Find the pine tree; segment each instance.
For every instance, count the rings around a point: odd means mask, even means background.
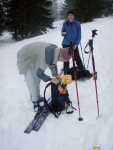
[[[5,29],[5,20],[4,9],[2,0],[0,2],[0,37]]]
[[[104,0],[104,7],[103,14],[104,16],[108,16],[112,15],[113,17],[113,0]]]
[[[40,0],[6,0],[7,2],[7,25],[8,31],[12,32],[13,34],[13,38],[17,40],[20,39],[28,38],[33,37],[39,35],[40,35],[47,32],[47,28],[49,28],[53,29],[52,24],[54,20],[55,19],[51,18],[51,10],[48,8],[52,5],[52,1],[44,0],[38,1]]]
[[[53,5],[49,8],[52,10],[52,14],[51,17],[56,19],[55,20],[55,21],[59,20],[59,10],[57,0],[53,0]]]
[[[102,12],[104,8],[103,4],[103,0],[84,0],[86,1],[82,0],[76,0],[74,6],[74,10],[76,13],[76,19],[81,22],[86,22],[91,21],[95,18],[100,17]]]
[[[31,16],[27,18],[28,22],[28,24],[27,22],[28,26],[29,34],[31,34],[33,36],[39,35],[45,33],[46,33],[47,29],[48,28],[53,29],[52,24],[54,20],[51,16],[52,14],[50,9],[49,8],[51,5],[52,7],[52,1],[44,0],[38,1],[37,3],[37,0],[31,0],[32,6],[32,8],[30,8],[31,10],[34,9],[34,11],[31,11],[29,15]],[[32,32],[30,33],[30,29]],[[29,8],[28,9],[29,11]]]
[[[66,19],[67,17],[67,13],[69,10],[73,10],[74,8],[74,2],[77,0],[65,0],[64,3],[63,5],[62,3],[61,9],[61,13],[60,11],[61,15],[61,19]]]
[[[20,4],[20,5],[21,8],[21,0],[20,1],[20,3],[19,2],[19,0],[4,0],[4,4],[3,2],[5,8],[6,18],[6,27],[9,32],[12,32],[14,40],[15,39],[17,39],[18,31],[19,31],[20,21],[22,18],[20,16],[21,9],[17,6]]]

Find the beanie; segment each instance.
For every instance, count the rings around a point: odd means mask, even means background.
[[[69,14],[73,14],[75,17],[75,15],[74,11],[70,10],[69,12],[68,10],[67,17]]]
[[[60,55],[64,62],[66,62],[70,60],[71,59],[71,55],[69,53],[69,47],[65,47],[67,48],[61,48],[60,51]]]

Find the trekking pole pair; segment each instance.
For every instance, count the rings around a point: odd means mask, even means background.
[[[95,64],[93,50],[94,50],[93,45],[93,40],[95,36],[96,35],[97,35],[96,31],[97,32],[96,28],[95,30],[92,30],[92,39],[90,39],[85,47],[84,51],[85,53],[89,53],[90,51],[90,53],[92,57],[92,62],[93,70],[94,76],[93,74],[95,83],[96,99],[97,104],[98,118],[99,116],[99,108],[98,97],[97,84],[96,82],[97,78],[97,74],[95,70]],[[85,50],[88,45],[90,50],[89,52],[87,52]]]

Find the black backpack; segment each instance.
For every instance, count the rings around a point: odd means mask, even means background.
[[[76,66],[75,69],[74,68],[74,67],[71,68],[67,69],[67,74],[70,74],[72,76],[72,80],[75,80],[74,74],[74,70],[76,71],[76,78],[77,80],[84,79],[89,79],[93,76],[90,72],[89,70],[79,70]]]
[[[55,117],[59,118],[58,117],[64,109],[66,109],[66,113],[69,114],[73,113],[73,109],[77,110],[72,106],[72,102],[70,101],[68,91],[66,89],[66,85],[62,84],[61,82],[58,84],[57,85],[51,82],[50,83],[46,85],[44,92],[44,96],[45,102],[49,109],[51,113],[52,113],[56,116]],[[48,86],[50,86],[51,84],[51,101],[52,102],[48,103],[45,97],[46,90]],[[71,107],[71,111],[68,111],[68,107],[70,106]]]

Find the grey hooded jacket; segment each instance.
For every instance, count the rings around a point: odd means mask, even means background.
[[[38,77],[42,79],[42,80],[46,82],[46,81],[50,80],[50,77],[44,73],[47,68],[49,67],[52,73],[52,76],[57,76],[57,62],[59,54],[60,48],[57,48],[57,46],[53,44],[42,42],[37,42],[29,44],[28,44],[18,51],[17,56],[17,64],[19,71],[20,74],[25,74],[29,67],[31,67],[35,68],[36,73]]]

